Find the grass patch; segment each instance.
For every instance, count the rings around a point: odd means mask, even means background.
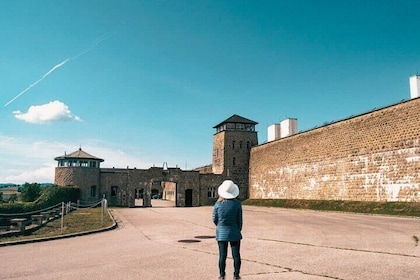
[[[248,199],[243,202],[244,205],[249,205],[267,207],[275,207],[299,209],[305,209],[327,211],[335,211],[359,213],[376,214],[391,215],[420,217],[420,202],[376,202],[354,201],[317,200],[306,200],[272,199]]]
[[[105,214],[102,222],[101,207],[95,208],[88,208],[75,210],[64,216],[63,230],[61,230],[61,218],[49,222],[30,234],[6,237],[0,237],[0,243],[5,242],[18,241],[42,238],[47,238],[91,231],[102,229],[112,226],[115,223],[108,213]]]

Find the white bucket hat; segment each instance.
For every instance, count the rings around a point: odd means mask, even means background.
[[[218,195],[226,199],[231,199],[236,198],[239,194],[239,189],[238,187],[233,181],[229,180],[225,180],[218,188]]]

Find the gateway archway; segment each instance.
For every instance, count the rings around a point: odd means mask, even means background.
[[[139,189],[136,188],[134,191],[135,203],[135,207],[173,207],[177,206],[177,183],[170,181],[153,180],[150,187],[146,187]]]

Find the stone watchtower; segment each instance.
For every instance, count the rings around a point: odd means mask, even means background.
[[[98,201],[100,198],[100,163],[104,161],[104,160],[91,155],[85,152],[80,147],[79,150],[69,154],[65,154],[62,156],[56,157],[55,160],[58,161],[58,165],[55,170],[55,184],[62,186],[78,186],[80,189],[80,195],[86,202]]]
[[[258,123],[237,115],[234,115],[213,127],[216,129],[213,140],[212,172],[215,174],[221,174],[233,180],[241,189],[239,199],[243,200],[248,198],[249,170],[249,163],[251,147],[258,145],[257,133],[255,127]]]

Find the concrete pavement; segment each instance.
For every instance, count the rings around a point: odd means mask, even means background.
[[[420,237],[420,219],[412,218],[377,216],[244,206],[244,220],[243,239],[241,247],[242,261],[241,279],[257,280],[268,279],[307,280],[330,279],[419,279],[418,270],[420,266],[420,244],[416,244],[416,237]],[[215,228],[211,220],[212,207],[186,208],[169,207],[168,202],[152,200],[153,208],[115,208],[111,210],[120,226],[115,230],[73,238],[10,246],[0,247],[1,264],[0,279],[175,279],[217,279],[218,275],[217,263],[218,259],[217,245],[214,239]],[[233,269],[232,259],[228,258],[226,279],[232,279]]]

